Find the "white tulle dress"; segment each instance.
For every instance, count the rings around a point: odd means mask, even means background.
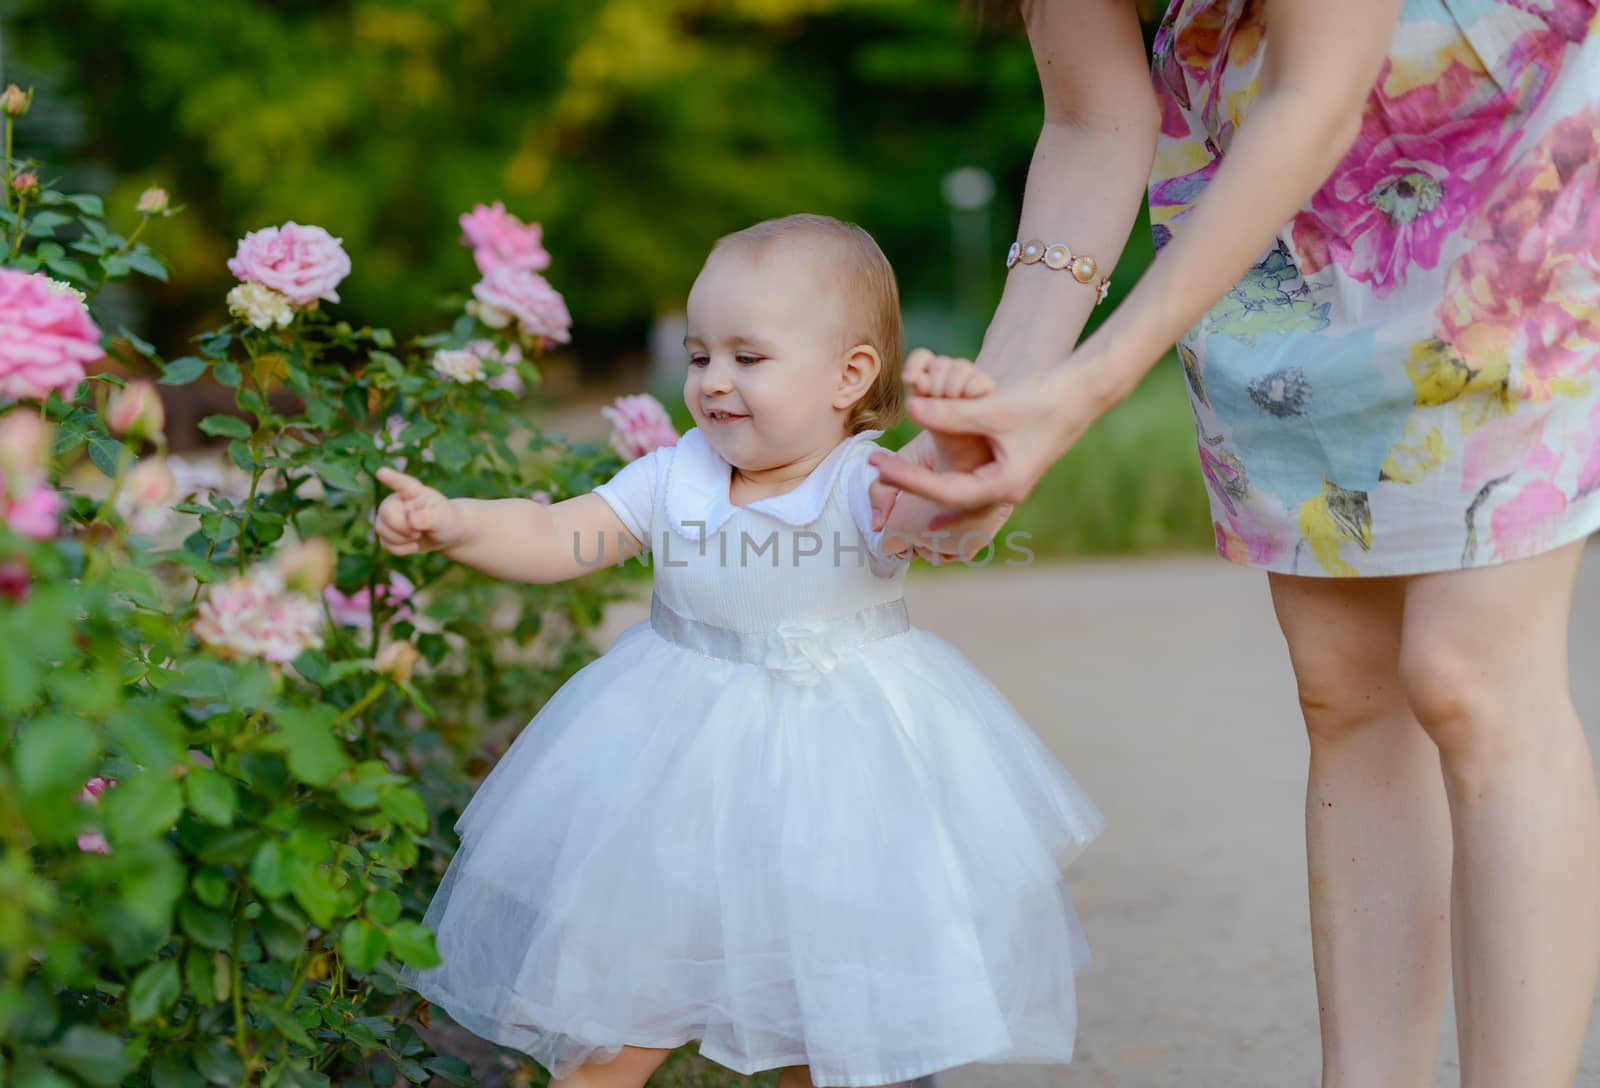
[[[996,690],[946,641],[907,624],[904,562],[882,556],[868,514],[872,430],[845,439],[796,490],[740,508],[729,503],[730,467],[697,430],[598,488],[634,535],[652,545],[653,612],[555,694],[494,768],[455,825],[462,842],[424,919],[437,933],[443,966],[403,975],[405,982],[474,1033],[529,1054],[558,1076],[629,1046],[672,1047],[697,1039],[703,1055],[740,1073],[807,1064],[817,1085],[883,1085],[968,1063],[1069,1061],[1076,1031],[1075,977],[1088,952],[1062,881],[1062,868],[1102,827],[1094,805]]]

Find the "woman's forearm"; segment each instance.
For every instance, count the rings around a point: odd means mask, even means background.
[[[1095,386],[1111,405],[1126,397],[1165,352],[1239,281],[1269,247],[1280,230],[1324,183],[1351,144],[1360,121],[1359,111],[1335,113],[1323,101],[1287,92],[1258,99],[1200,200],[1118,311],[1081,346],[1074,361],[1091,369]]]
[[[1147,184],[1155,150],[1156,120],[1152,102],[1149,112],[1131,111],[1132,118],[1123,123],[1088,124],[1046,120],[1029,169],[1017,238],[1067,244],[1074,252],[1094,256],[1103,275],[1112,272],[1128,239]],[[1064,361],[1080,335],[1098,298],[1095,284],[1081,285],[1066,271],[1019,263],[1009,271],[1001,300],[986,333],[977,362],[1003,385]]]

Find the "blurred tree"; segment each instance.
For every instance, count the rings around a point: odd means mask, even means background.
[[[579,350],[599,358],[640,344],[654,314],[680,304],[711,240],[760,218],[808,209],[856,220],[876,234],[899,270],[906,299],[947,305],[952,293],[949,219],[938,182],[951,167],[980,164],[997,178],[996,231],[1008,232],[1040,118],[1038,89],[1025,43],[1013,26],[980,24],[960,4],[904,0],[603,0],[513,4],[474,0],[244,0],[175,4],[168,0],[9,0],[4,76],[48,85],[78,104],[78,116],[27,119],[109,170],[112,203],[130,206],[144,184],[165,183],[189,209],[171,243],[173,282],[143,326],[169,348],[220,311],[234,239],[247,230],[292,219],[322,225],[343,239],[356,264],[344,295],[361,312],[404,333],[421,327],[434,297],[467,288],[476,276],[454,220],[476,202],[503,199],[514,213],[543,223],[555,262],[547,275],[570,298]]]

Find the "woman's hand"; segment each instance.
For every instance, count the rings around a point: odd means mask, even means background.
[[[923,436],[919,436],[900,453],[874,452],[868,459],[879,471],[880,487],[899,488],[956,509],[934,520],[934,529],[955,528],[994,511],[997,506],[1018,504],[1029,495],[1047,469],[1065,453],[1112,403],[1086,377],[1089,369],[1070,363],[1016,383],[986,397],[963,401],[912,396],[906,405],[909,416],[928,430],[947,435],[968,435],[988,446],[989,459],[970,469],[940,472],[931,456],[933,439],[916,449]]]
[[[466,535],[465,518],[446,496],[412,477],[389,467],[381,467],[376,472],[377,480],[394,490],[379,505],[375,519],[376,532],[382,546],[391,554],[403,555],[448,549],[460,543]]]

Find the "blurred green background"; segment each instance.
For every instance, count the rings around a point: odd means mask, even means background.
[[[665,350],[648,370],[653,328],[678,309],[712,239],[762,218],[808,209],[859,222],[878,238],[900,276],[910,343],[973,352],[997,294],[1041,110],[1037,80],[1021,29],[997,14],[985,20],[954,0],[534,0],[0,0],[0,80],[37,88],[36,108],[18,124],[18,147],[71,190],[103,192],[114,219],[149,184],[165,185],[185,212],[160,223],[149,239],[172,265],[171,283],[135,297],[103,296],[114,318],[176,356],[197,332],[225,321],[226,260],[245,231],[290,220],[321,225],[343,240],[355,266],[338,311],[405,336],[438,328],[477,277],[456,220],[475,203],[502,200],[515,215],[542,223],[554,262],[547,274],[575,315],[573,347],[542,365],[552,379],[530,408],[581,431],[596,401],[646,385],[677,409]],[[1180,375],[1170,361],[1055,469],[1012,526],[1033,530],[1040,555],[1138,552],[1207,546],[1211,536]],[[1148,227],[1140,222],[1119,267],[1114,302],[1152,256]]]

